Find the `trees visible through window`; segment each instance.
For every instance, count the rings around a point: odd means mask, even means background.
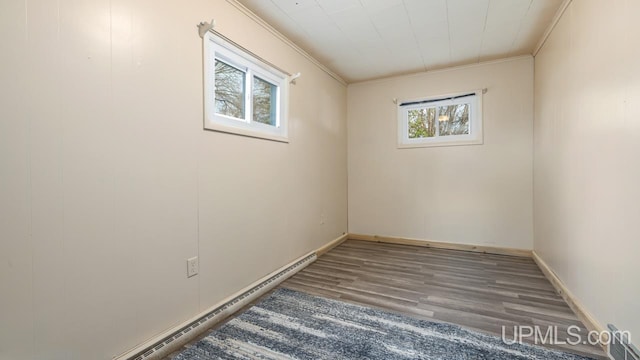
[[[480,100],[481,92],[455,95],[450,96],[421,99],[414,101],[407,101],[399,104],[398,126],[399,132],[399,147],[431,146],[477,144],[482,143],[482,121]]]
[[[216,113],[240,119],[244,119],[245,115],[245,80],[246,76],[245,72],[234,67],[219,60],[215,60],[215,109]]]
[[[463,135],[467,135],[470,131],[469,112],[470,108],[469,104],[459,104],[453,105],[427,108],[413,109],[408,111],[409,133],[409,138],[413,139],[418,138],[426,138],[438,136]]]
[[[273,126],[276,126],[277,86],[257,77],[254,77],[253,86],[253,120],[257,122]]]

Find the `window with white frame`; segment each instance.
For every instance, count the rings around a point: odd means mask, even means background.
[[[398,148],[417,147],[463,145],[483,144],[482,129],[482,90],[477,91],[431,97],[414,100],[398,102]]]
[[[277,141],[288,142],[287,117],[287,102],[288,86],[287,75],[220,36],[211,32],[207,32],[204,40],[205,54],[204,58],[205,88],[205,125],[206,129]]]

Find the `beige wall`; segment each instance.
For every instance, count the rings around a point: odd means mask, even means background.
[[[0,4],[0,42],[3,46],[0,70],[0,344],[0,359],[107,359],[184,320],[297,257],[319,247],[347,231],[346,88],[225,0],[170,1],[82,0],[3,0]],[[203,131],[201,39],[197,35],[196,23],[214,17],[219,31],[286,70],[303,74],[291,90],[290,145]],[[186,279],[186,258],[200,256],[200,276]]]
[[[372,234],[461,243],[528,249],[532,249],[532,128],[533,106],[533,58],[525,57],[496,62],[350,85],[348,91],[349,232]],[[392,99],[411,98],[473,90],[489,88],[483,99],[484,131],[484,145],[397,149],[397,111]]]
[[[640,107],[640,47],[640,25],[636,15],[640,13],[640,1],[614,1],[580,0],[572,2],[535,60],[535,180],[535,234],[534,249],[550,266],[573,293],[602,325],[612,323],[633,333],[632,340],[637,343],[640,335],[640,313],[637,308],[640,297],[640,231],[637,224],[640,219]]]

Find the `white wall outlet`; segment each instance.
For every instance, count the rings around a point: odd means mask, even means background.
[[[324,225],[326,221],[326,217],[323,211],[320,215],[320,225]]]
[[[192,277],[198,274],[198,267],[199,269],[198,261],[198,257],[193,257],[188,259],[187,260],[187,277]]]

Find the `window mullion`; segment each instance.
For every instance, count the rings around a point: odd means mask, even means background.
[[[438,105],[436,105],[435,110],[435,115],[436,131],[435,138],[438,138],[440,135],[440,131],[439,133],[440,127],[440,106]]]
[[[245,98],[246,110],[245,119],[247,123],[252,123],[253,106],[252,101],[253,88],[252,90],[253,78],[253,72],[250,68],[247,71],[245,87]]]
[[[409,139],[409,111],[408,109],[404,109],[403,112],[403,120],[402,124],[403,138],[408,141]]]
[[[276,119],[276,127],[280,127],[281,125],[281,98],[282,84],[278,83],[276,90],[276,107],[275,111],[276,111],[275,115]]]
[[[473,117],[475,110],[474,104],[473,102],[469,102],[468,104],[469,108],[468,119],[469,125],[468,123],[469,131],[469,135],[474,135],[474,129],[475,121],[473,121],[474,117]]]

